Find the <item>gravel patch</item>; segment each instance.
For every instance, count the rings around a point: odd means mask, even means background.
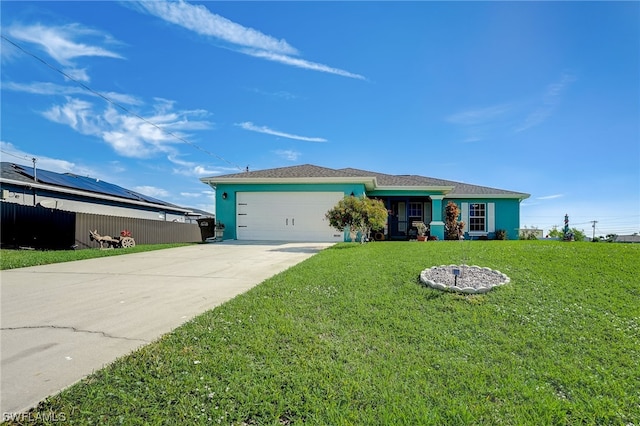
[[[486,267],[462,265],[442,265],[423,270],[420,275],[421,282],[430,287],[441,290],[453,291],[470,294],[485,293],[493,288],[510,282],[510,278],[501,272]]]

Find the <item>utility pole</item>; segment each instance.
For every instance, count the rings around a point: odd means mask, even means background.
[[[594,220],[592,222],[591,220],[593,230],[592,239],[592,240],[595,239],[595,231],[596,223],[598,223],[598,221]]]
[[[33,165],[34,181],[37,182],[37,174],[36,163],[37,159],[34,157],[32,159]]]

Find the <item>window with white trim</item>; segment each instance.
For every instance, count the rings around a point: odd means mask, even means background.
[[[469,203],[469,232],[486,232],[486,204],[480,203]]]
[[[417,217],[421,218],[423,217],[422,212],[423,208],[423,204],[419,202],[410,202],[409,205],[409,217],[414,218],[412,217]]]

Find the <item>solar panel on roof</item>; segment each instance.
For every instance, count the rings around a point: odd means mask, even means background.
[[[97,193],[133,200],[146,202],[163,205],[172,206],[171,204],[121,187],[111,183],[88,177],[80,176],[69,173],[62,174],[38,169],[34,176],[33,169],[17,165],[14,167],[21,173],[32,178],[36,177],[39,182]]]

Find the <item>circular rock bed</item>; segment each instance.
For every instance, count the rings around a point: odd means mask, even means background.
[[[461,292],[461,293],[474,294],[486,293],[494,287],[502,285],[510,282],[510,278],[501,272],[485,267],[461,265],[442,265],[423,270],[420,275],[421,282],[428,286],[439,290]]]

